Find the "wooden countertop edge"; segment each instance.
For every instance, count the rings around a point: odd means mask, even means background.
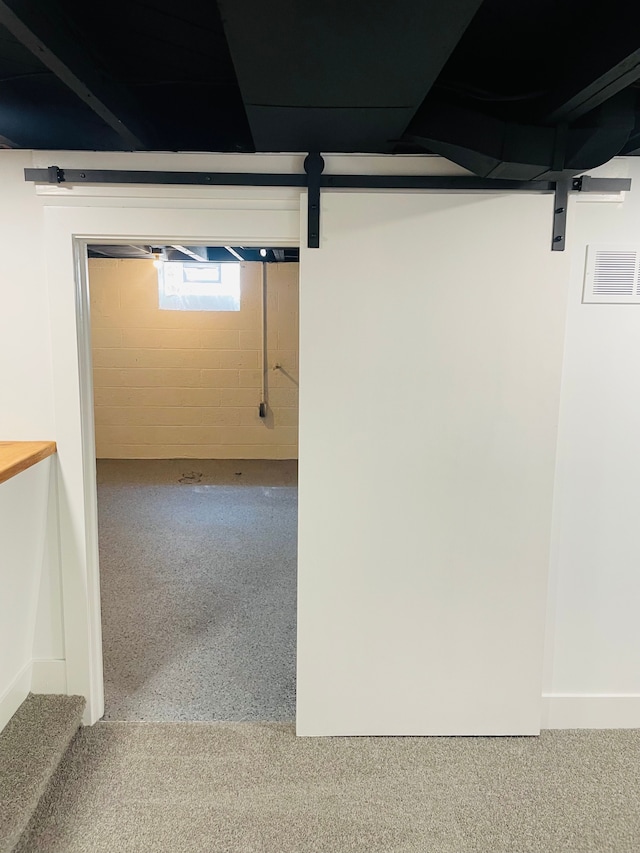
[[[0,483],[4,482],[55,453],[57,448],[55,441],[0,441]]]

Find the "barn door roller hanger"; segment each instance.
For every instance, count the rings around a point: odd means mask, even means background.
[[[565,247],[568,199],[572,192],[614,194],[631,189],[631,178],[594,178],[587,175],[556,180],[540,180],[524,181],[482,178],[470,176],[376,175],[328,175],[324,173],[324,161],[320,153],[309,153],[304,162],[305,174],[249,173],[66,169],[55,166],[25,169],[25,181],[43,184],[129,184],[278,187],[306,188],[308,197],[308,248],[320,248],[320,198],[322,189],[359,189],[482,192],[530,192],[554,194],[554,205],[551,247],[553,251],[563,251]]]

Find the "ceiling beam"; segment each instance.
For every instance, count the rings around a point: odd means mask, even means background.
[[[615,34],[601,31],[594,34],[592,39],[578,39],[574,51],[580,51],[577,55],[568,58],[566,80],[546,106],[544,120],[549,123],[567,122],[572,123],[640,79],[640,39],[637,26],[631,26],[626,29],[624,21],[615,20]]]
[[[29,2],[25,0],[0,0],[0,23],[78,97],[123,139],[127,147],[136,150],[150,148],[145,139],[146,132],[133,117],[136,107],[132,103],[127,91],[106,77],[95,64],[79,39],[72,37],[64,26],[62,13],[55,7],[55,0],[47,0],[46,4]]]
[[[202,263],[208,262],[208,256],[206,247],[189,247],[173,244],[172,248],[178,251],[192,260]]]
[[[239,261],[244,262],[244,258],[239,253],[237,250],[229,246],[224,246],[224,249],[236,259]]]

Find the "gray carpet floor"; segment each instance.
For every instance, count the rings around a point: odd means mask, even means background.
[[[185,460],[146,461],[98,461],[98,502],[106,720],[171,721],[179,720],[282,721],[295,719],[295,681],[297,478],[296,462],[209,461]]]
[[[540,738],[344,738],[296,739],[289,724],[223,723],[101,723],[80,731],[18,849],[19,853],[261,853],[636,853],[640,848],[640,731],[544,732]]]
[[[0,853],[12,851],[23,832],[80,725],[86,700],[78,696],[40,695],[29,694],[0,734]]]

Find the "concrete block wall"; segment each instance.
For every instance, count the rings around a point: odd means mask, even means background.
[[[89,259],[97,458],[199,458],[280,459],[297,458],[298,378],[298,264],[269,264],[267,286],[267,371],[269,410],[267,419],[259,419],[261,376],[261,264],[241,264],[241,310],[237,312],[159,310],[157,272],[151,260]]]

